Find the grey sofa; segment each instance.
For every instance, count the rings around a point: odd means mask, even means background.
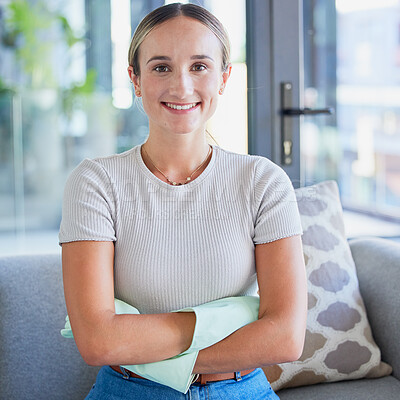
[[[90,367],[83,362],[77,350],[73,340],[63,339],[59,332],[63,325],[66,312],[63,295],[62,283],[61,262],[59,255],[37,255],[29,256],[0,257],[0,399],[15,400],[84,399],[95,380],[98,368]],[[277,393],[282,400],[295,399],[319,400],[340,399],[362,400],[375,399],[396,400],[400,399],[400,293],[400,246],[393,242],[381,239],[358,239],[351,242],[351,250],[356,263],[362,293],[375,339],[382,352],[382,358],[393,367],[393,375],[382,378],[332,383],[282,390]]]

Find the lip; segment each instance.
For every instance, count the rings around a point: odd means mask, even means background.
[[[187,113],[191,112],[195,110],[200,106],[201,102],[180,103],[170,102],[161,102],[162,106],[169,111],[174,113],[181,114]],[[167,105],[168,104],[173,105],[177,107],[186,107],[191,105],[196,104],[195,106],[188,108],[180,108],[182,109],[172,108]]]

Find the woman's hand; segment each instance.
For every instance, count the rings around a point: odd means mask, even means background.
[[[177,355],[189,348],[192,340],[195,324],[195,314],[190,312],[143,315],[116,315],[114,305],[114,280],[113,276],[114,254],[114,242],[80,241],[62,244],[63,282],[67,309],[76,344],[84,360],[91,365],[129,365],[140,364],[158,361]]]
[[[194,373],[211,373],[239,371],[272,364],[293,361],[299,358],[302,352],[305,337],[307,306],[307,296],[306,277],[301,240],[300,236],[294,236],[269,243],[257,245],[255,251],[257,276],[258,280],[260,299],[259,320],[247,325],[220,342],[200,352],[194,369]]]

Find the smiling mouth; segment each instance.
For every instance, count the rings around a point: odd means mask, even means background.
[[[164,102],[163,104],[167,107],[176,110],[187,110],[191,109],[195,107],[201,103],[192,103],[183,105],[179,105],[171,103]]]

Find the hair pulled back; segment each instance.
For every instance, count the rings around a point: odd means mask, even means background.
[[[214,15],[204,8],[194,4],[174,3],[157,8],[145,16],[136,29],[131,42],[128,55],[129,66],[133,67],[133,72],[138,76],[140,75],[139,56],[140,45],[148,34],[157,26],[170,19],[180,16],[190,17],[199,21],[210,29],[220,41],[222,49],[222,71],[226,70],[230,61],[230,43],[228,35],[222,24]]]

